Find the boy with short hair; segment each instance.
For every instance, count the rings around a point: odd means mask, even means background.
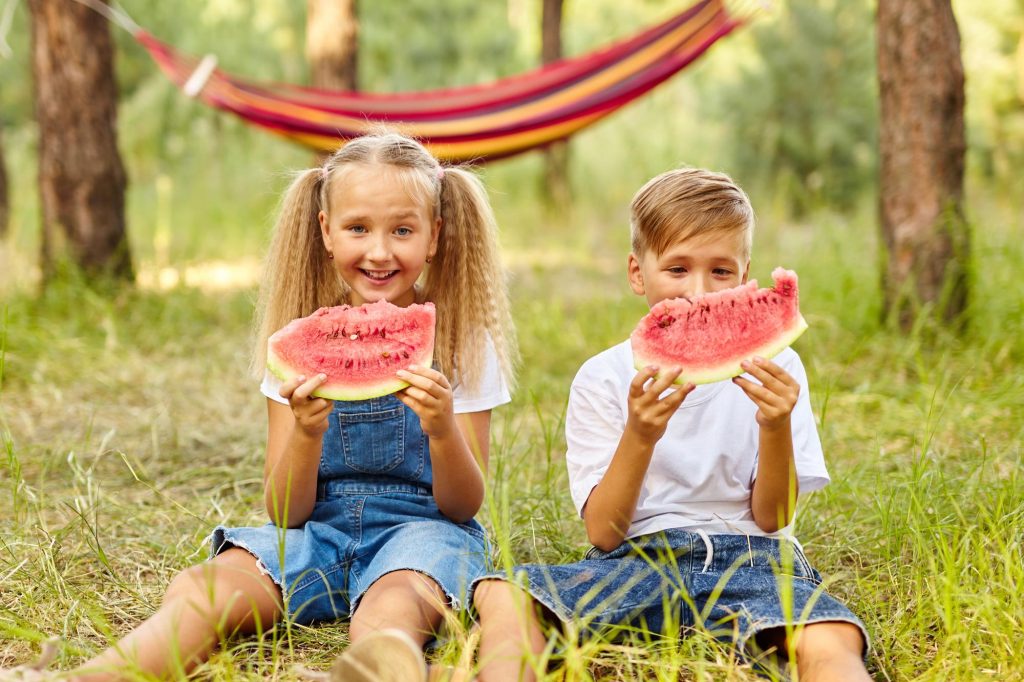
[[[480,681],[535,680],[527,659],[546,647],[540,619],[580,623],[585,631],[596,632],[605,626],[638,625],[656,633],[681,627],[705,626],[719,637],[733,641],[741,652],[752,646],[795,657],[801,680],[869,680],[863,661],[868,639],[862,622],[820,587],[821,579],[789,531],[798,494],[822,488],[829,480],[809,401],[805,371],[797,354],[788,348],[771,361],[755,357],[742,364],[747,373],[728,381],[671,388],[680,369],[647,367],[635,372],[629,340],[593,357],[583,365],[572,384],[566,419],[567,461],[572,496],[593,547],[582,562],[561,566],[522,565],[514,572],[526,582],[520,588],[501,575],[483,577],[474,586],[473,602],[481,620]],[[738,286],[748,279],[754,217],[747,195],[726,175],[699,169],[676,169],[653,178],[635,195],[631,207],[632,250],[627,261],[630,287],[651,305],[668,298],[688,297]]]

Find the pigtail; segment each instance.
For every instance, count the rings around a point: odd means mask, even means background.
[[[480,180],[471,172],[457,168],[448,168],[441,175],[439,200],[442,223],[437,250],[429,267],[424,284],[424,298],[433,301],[437,308],[435,354],[442,372],[449,377],[456,376],[472,390],[478,386],[484,370],[484,352],[489,340],[496,350],[505,380],[510,389],[514,387],[514,368],[518,357],[510,310],[505,272],[500,263],[496,220]]]
[[[347,300],[347,290],[329,261],[322,239],[318,218],[323,196],[323,170],[316,168],[301,172],[285,193],[264,266],[257,302],[251,370],[256,377],[262,377],[265,371],[268,337],[296,317],[308,316],[320,307],[336,305]]]

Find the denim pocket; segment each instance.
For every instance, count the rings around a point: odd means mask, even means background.
[[[357,413],[343,413],[337,414],[340,429],[344,460],[346,465],[353,470],[363,473],[373,474],[390,472],[403,463],[405,455],[405,433],[406,421],[403,406],[392,409]]]

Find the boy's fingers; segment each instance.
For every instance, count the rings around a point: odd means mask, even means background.
[[[787,388],[782,382],[771,373],[764,366],[748,360],[741,363],[741,367],[748,373],[759,381],[765,387],[775,393],[777,393]]]
[[[640,397],[644,392],[644,386],[649,379],[657,374],[658,368],[654,366],[646,366],[638,371],[630,383],[629,393],[630,397]]]
[[[733,382],[738,386],[759,406],[771,406],[773,397],[776,395],[763,386],[742,377],[734,377]]]
[[[772,361],[756,355],[751,361],[754,365],[763,369],[775,379],[781,383],[789,387],[797,387],[798,383],[794,378],[779,365]]]
[[[685,385],[678,387],[669,395],[665,397],[664,401],[665,405],[673,410],[679,407],[685,399],[696,387],[694,383],[686,383]]]
[[[663,392],[669,388],[682,372],[682,368],[677,367],[666,370],[651,383],[647,390],[651,392],[653,395],[658,396]]]

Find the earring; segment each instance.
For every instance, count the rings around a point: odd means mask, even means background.
[[[329,250],[328,255],[329,260],[333,260],[334,259],[334,255],[332,251],[331,253]]]
[[[425,261],[427,264],[431,263],[432,259],[433,258],[428,256],[425,260]]]

